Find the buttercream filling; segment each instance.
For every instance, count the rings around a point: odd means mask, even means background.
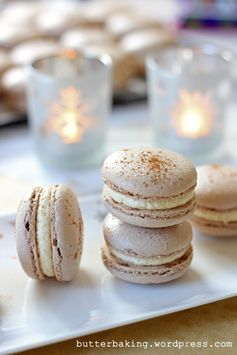
[[[131,256],[123,253],[115,249],[110,247],[110,253],[119,259],[127,263],[135,265],[144,266],[157,266],[162,265],[173,262],[174,261],[182,257],[188,249],[190,245],[189,246],[178,251],[165,256],[166,255],[159,256],[145,257]]]
[[[169,209],[184,205],[194,197],[194,188],[184,193],[177,196],[172,197],[148,198],[142,198],[135,196],[123,194],[110,188],[107,184],[104,187],[104,194],[111,198],[116,202],[132,208],[140,209],[155,210],[162,210]]]
[[[198,207],[197,207],[195,211],[195,216],[209,221],[221,222],[226,223],[233,222],[237,222],[237,209],[229,210],[228,211],[214,210]]]
[[[50,188],[44,188],[41,192],[39,197],[37,213],[36,230],[36,237],[38,249],[40,266],[44,275],[50,277],[54,277],[54,271],[52,257],[51,237],[50,220]]]

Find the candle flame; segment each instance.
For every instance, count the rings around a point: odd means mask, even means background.
[[[87,104],[82,101],[81,96],[79,91],[73,87],[61,89],[58,102],[54,102],[50,107],[51,115],[47,120],[44,128],[47,133],[53,132],[59,135],[66,144],[71,144],[81,142],[86,129],[91,126],[91,120],[87,117],[88,108]]]
[[[201,137],[207,136],[212,128],[214,121],[214,117],[213,108],[209,99],[200,93],[198,92],[190,93],[183,89],[180,93],[179,101],[173,112],[173,125],[175,126],[178,136],[182,137],[186,137],[194,139]]]
[[[73,59],[77,58],[78,54],[76,51],[76,50],[69,48],[63,48],[62,50],[61,48],[60,54],[63,58],[72,59]]]

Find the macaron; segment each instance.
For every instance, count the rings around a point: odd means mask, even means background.
[[[149,28],[135,31],[124,36],[119,42],[121,49],[130,53],[135,53],[145,56],[150,52],[162,46],[167,45],[173,43],[175,39],[174,34],[166,30],[167,29],[156,27],[158,28]]]
[[[160,27],[160,26],[159,22],[151,18],[130,10],[131,11],[117,13],[113,14],[107,18],[105,24],[106,28],[114,37],[118,39],[121,38],[127,34],[137,30],[155,27]]]
[[[2,75],[0,79],[2,95],[4,102],[8,108],[18,112],[22,113],[26,112],[26,96],[27,76],[26,69],[22,66],[13,66],[6,70]]]
[[[67,31],[63,33],[62,38],[61,36],[60,42],[63,47],[67,47],[71,48],[80,49],[88,45],[97,43],[108,44],[113,43],[113,39],[112,38],[104,29],[95,27],[89,28],[74,27]]]
[[[16,65],[25,65],[30,63],[37,59],[42,57],[47,56],[54,54],[59,50],[59,46],[56,41],[48,39],[37,39],[39,40],[35,40],[27,41],[16,46],[9,52],[9,57],[12,63]]]
[[[1,15],[0,22],[3,23],[7,23],[13,27],[15,27],[20,33],[19,28],[19,27],[23,27],[26,25],[31,25],[33,29],[34,21],[35,17],[40,10],[41,6],[41,2],[35,2],[23,1],[19,0],[16,2],[8,2],[5,6],[1,8],[1,10],[0,17]]]
[[[19,26],[12,24],[4,22],[1,22],[1,17],[0,19],[0,46],[1,48],[10,49],[19,44],[25,41],[36,39],[41,37],[41,36],[37,30],[28,25],[21,26],[19,30]]]
[[[141,63],[140,64],[139,76],[145,75],[145,59],[148,55],[161,48],[175,43],[175,37],[173,33],[164,28],[160,28],[158,27],[153,27],[141,29],[136,30],[129,33],[122,37],[118,44],[121,51],[125,52],[125,53],[134,55],[136,57],[136,61]]]
[[[10,63],[9,65],[9,60],[7,51],[6,51],[2,49],[0,49],[0,74],[9,67]]]
[[[55,278],[59,281],[69,281],[73,279],[77,272],[82,253],[83,243],[83,222],[78,202],[76,197],[69,187],[62,185],[56,185],[49,187],[36,187],[28,194],[24,196],[19,206],[16,218],[15,230],[16,236],[16,243],[19,260],[24,270],[29,277],[41,280],[49,278]]]
[[[124,223],[110,214],[105,218],[104,225],[104,232],[105,244],[102,250],[102,259],[105,266],[113,275],[123,280],[134,283],[147,284],[158,284],[170,281],[179,278],[184,274],[191,262],[192,258],[192,229],[189,222],[184,222],[178,225],[172,226],[165,228],[146,228],[134,226]]]
[[[122,3],[115,1],[111,1],[105,0],[107,1],[98,1],[100,2],[95,1],[89,2],[85,4],[84,8],[81,9],[81,13],[83,17],[85,22],[90,26],[100,26],[104,27],[105,23],[108,18],[114,14],[122,13],[126,12],[130,12],[130,7],[128,4]]]
[[[177,153],[166,150],[155,148],[132,148],[118,151],[110,155],[104,162],[102,169],[102,175],[104,180],[103,199],[106,207],[112,214],[126,223],[144,227],[156,228],[169,226],[181,223],[194,213],[196,202],[194,190],[196,185],[196,170],[190,161]]]
[[[64,2],[64,5],[55,7],[50,4],[45,4],[40,11],[35,19],[35,26],[38,31],[43,35],[49,37],[58,38],[63,32],[72,27],[82,24],[81,15],[81,9],[80,5],[78,5],[72,2],[68,1],[69,2]]]
[[[197,207],[192,218],[193,225],[199,230],[205,234],[218,237],[237,236],[237,167],[218,164],[213,164],[211,165],[205,165],[197,168],[198,175],[198,179],[196,191]]]

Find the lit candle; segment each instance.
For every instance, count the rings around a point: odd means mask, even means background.
[[[176,130],[177,136],[186,138],[195,139],[207,136],[211,131],[213,127],[214,121],[214,113],[213,107],[208,97],[199,92],[195,92],[191,93],[186,90],[181,90],[180,93],[179,101],[175,108],[173,112],[173,121],[172,123]]]
[[[44,131],[47,134],[54,133],[58,135],[62,139],[63,143],[68,144],[73,144],[78,143],[82,141],[86,130],[90,127],[92,123],[92,119],[88,117],[88,105],[81,99],[80,92],[73,87],[69,87],[61,90],[59,100],[50,105],[50,114],[51,114],[45,122]]]

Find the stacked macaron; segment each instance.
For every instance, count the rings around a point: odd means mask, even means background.
[[[105,245],[102,250],[102,259],[105,266],[112,274],[126,281],[138,283],[163,283],[177,278],[183,275],[192,260],[192,230],[187,218],[193,214],[196,203],[194,190],[196,185],[196,171],[192,164],[181,155],[165,150],[136,148],[138,149],[125,149],[114,153],[105,160],[102,169],[104,184],[103,197],[106,208],[110,213],[104,221],[104,231]]]

